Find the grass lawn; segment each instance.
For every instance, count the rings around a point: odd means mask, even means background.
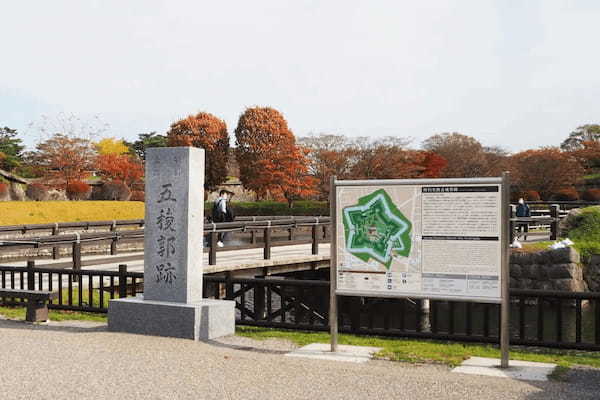
[[[432,362],[445,364],[451,366],[457,366],[464,360],[472,356],[500,358],[500,351],[497,346],[484,344],[467,344],[451,342],[428,340],[421,340],[340,334],[338,340],[339,344],[380,347],[383,349],[376,356],[385,359],[415,363]],[[512,347],[510,354],[511,359],[539,362],[555,363],[561,367],[556,373],[557,380],[572,365],[585,365],[600,368],[600,353],[579,351],[532,348]],[[313,343],[329,343],[330,339],[329,333],[297,331],[245,326],[237,326],[236,331],[237,335],[260,340],[271,338],[287,339],[301,346]]]
[[[107,318],[106,314],[82,312],[55,310],[49,310],[49,319],[52,321],[81,320],[101,322],[106,322]],[[19,307],[0,306],[0,315],[10,319],[21,320],[25,320],[26,310],[25,306]]]
[[[60,222],[68,222],[114,220],[144,219],[144,202],[104,201],[47,201],[43,202],[25,201],[8,201],[0,203],[0,225],[37,224]]]

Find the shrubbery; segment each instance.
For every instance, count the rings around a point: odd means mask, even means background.
[[[600,189],[594,189],[596,188],[592,189],[587,190],[582,194],[581,199],[587,201],[600,201]]]
[[[92,200],[104,200],[121,201],[125,201],[129,200],[132,194],[130,190],[124,183],[120,182],[106,182],[100,186],[94,187],[92,195]]]
[[[560,190],[552,196],[552,200],[557,201],[575,201],[579,199],[579,195],[575,188],[566,188]]]
[[[259,202],[232,202],[232,206],[235,212],[236,216],[329,216],[329,206],[327,202],[315,201],[295,201],[293,207],[289,208],[287,203],[282,202],[264,201]],[[214,203],[211,201],[205,203],[205,214],[210,215]]]
[[[69,200],[87,200],[90,196],[91,191],[91,187],[84,182],[80,181],[75,181],[68,184],[66,188],[66,194]]]
[[[27,186],[26,192],[26,196],[31,200],[38,201],[45,201],[49,199],[49,195],[48,190],[43,184],[34,183]]]
[[[135,190],[131,192],[131,196],[130,201],[139,201],[144,202],[145,200],[145,191]]]

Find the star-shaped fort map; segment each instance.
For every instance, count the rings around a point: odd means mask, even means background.
[[[343,220],[346,250],[354,256],[365,262],[372,259],[390,269],[393,258],[402,256],[407,258],[411,249],[411,241],[410,232],[412,227],[411,223],[396,206],[384,189],[378,189],[372,193],[358,199],[358,204],[348,206],[343,208]]]

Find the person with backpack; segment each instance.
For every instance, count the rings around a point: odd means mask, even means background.
[[[530,207],[525,203],[524,198],[520,198],[516,210],[516,218],[527,218],[531,217]],[[524,240],[527,240],[527,235],[529,228],[528,222],[518,222],[517,225],[517,235],[524,233]]]
[[[228,201],[228,194],[230,193],[225,190],[221,190],[219,193],[219,197],[215,200],[213,207],[212,214],[212,222],[216,223],[223,222],[233,222],[235,218],[233,211]],[[227,238],[229,236],[229,232],[222,232],[218,234],[218,240],[217,244],[220,248],[224,246],[224,242]]]

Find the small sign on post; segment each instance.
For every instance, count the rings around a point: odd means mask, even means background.
[[[501,329],[502,367],[508,367],[508,342],[509,308],[508,303],[509,177],[506,173],[500,178],[387,180],[339,181],[332,177],[330,190],[333,233],[331,244],[331,282],[330,307],[331,351],[337,350],[337,296],[433,299],[501,304]]]

